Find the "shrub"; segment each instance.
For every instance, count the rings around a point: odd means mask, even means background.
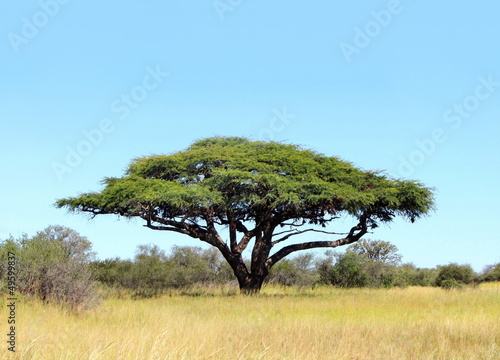
[[[411,286],[433,286],[435,283],[437,275],[437,270],[435,269],[417,268],[413,263],[406,263],[408,264],[403,264],[394,269],[394,285],[402,287]]]
[[[91,250],[91,244],[86,238],[81,236],[74,230],[61,226],[50,226],[29,239],[25,234],[19,239],[10,239],[2,243],[2,252],[9,251],[15,251],[17,259],[17,283],[18,291],[25,296],[39,298],[45,302],[55,302],[66,306],[72,309],[88,308],[95,305],[97,301],[96,288],[89,265],[95,254]],[[5,269],[2,269],[2,276],[5,276]]]
[[[441,287],[445,289],[458,289],[463,287],[463,284],[454,279],[449,278],[442,281],[441,280],[440,287]]]
[[[346,251],[344,254],[334,253],[333,256],[329,254],[329,258],[325,259],[320,265],[319,271],[321,282],[344,288],[363,287],[368,285],[368,275],[366,272],[364,267],[366,258],[350,251]],[[328,262],[335,259],[335,263],[329,266]]]
[[[106,259],[101,261],[95,261],[90,264],[90,268],[96,280],[105,285],[112,288],[125,287],[130,287],[132,280],[131,276],[132,272],[133,262],[129,260],[122,260],[119,258],[114,258],[110,259]]]
[[[184,247],[174,246],[168,260],[170,269],[169,286],[176,288],[191,286],[195,284],[216,282],[217,275],[221,269],[221,261],[217,254],[212,249],[204,251],[198,247]]]
[[[168,286],[168,277],[169,269],[167,263],[167,258],[163,250],[161,250],[157,245],[139,245],[136,254],[133,265],[131,269],[129,286],[135,291],[134,297],[141,298],[147,298],[156,296],[162,293]]]
[[[114,289],[123,288],[133,290],[133,298],[148,298],[160,295],[171,289],[184,289],[196,287],[200,285],[209,286],[216,284],[227,284],[234,281],[234,275],[229,265],[215,249],[204,250],[198,247],[182,247],[174,246],[168,255],[156,245],[138,245],[134,260],[107,259],[102,261],[96,261],[92,263],[92,269],[97,280],[109,287]]]
[[[500,281],[500,263],[498,263],[494,265],[490,265],[486,266],[480,278],[481,281],[488,282],[493,282]]]
[[[461,265],[454,263],[450,263],[450,264],[438,267],[438,271],[437,276],[435,281],[435,285],[441,287],[446,288],[450,288],[459,287],[466,284],[473,282],[477,275],[471,267],[470,265]]]
[[[265,283],[287,286],[310,287],[317,281],[317,275],[313,265],[314,261],[314,256],[311,254],[302,254],[290,259],[283,259],[273,267]]]
[[[396,266],[385,263],[381,261],[366,259],[362,264],[363,269],[367,276],[367,281],[366,286],[377,288],[382,287],[389,288],[395,286],[396,278]]]

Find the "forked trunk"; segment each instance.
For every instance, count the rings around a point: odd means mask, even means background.
[[[266,229],[266,236],[262,236],[259,232],[256,237],[251,259],[250,270],[244,262],[240,254],[236,254],[239,256],[226,257],[232,268],[236,277],[237,277],[241,294],[250,295],[258,294],[262,287],[264,280],[269,273],[269,268],[266,263],[272,246],[270,240],[272,236],[273,227],[267,226]]]
[[[247,295],[254,295],[259,293],[262,287],[264,280],[265,277],[260,277],[251,275],[243,279],[238,279],[240,290],[242,294]]]

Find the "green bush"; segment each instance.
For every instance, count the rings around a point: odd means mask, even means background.
[[[500,281],[500,263],[496,263],[498,264],[486,266],[480,278],[481,281],[486,282],[493,282]]]
[[[440,287],[447,288],[451,288],[458,287],[472,283],[476,279],[477,275],[471,267],[470,265],[461,265],[454,263],[450,263],[450,264],[438,267],[438,271],[437,276],[435,281],[435,285]]]
[[[134,263],[129,260],[122,260],[118,258],[111,259],[107,259],[100,261],[95,261],[90,264],[90,268],[96,280],[112,288],[127,287],[131,287],[132,277],[132,270]]]
[[[437,275],[437,270],[435,269],[417,268],[413,263],[407,263],[396,267],[394,270],[394,286],[404,287],[411,286],[434,286]]]
[[[267,278],[266,283],[287,286],[310,287],[318,280],[317,272],[314,266],[314,255],[310,254],[302,254],[290,259],[283,259],[272,268],[268,277]]]
[[[92,262],[92,269],[97,280],[109,287],[114,289],[123,288],[133,290],[133,298],[147,298],[160,295],[171,289],[191,289],[202,285],[207,286],[227,284],[234,281],[234,275],[229,265],[215,249],[204,250],[198,247],[184,247],[174,246],[168,255],[156,245],[139,245],[134,260],[109,259]]]
[[[176,288],[180,288],[202,283],[211,283],[215,282],[221,268],[221,260],[214,251],[216,249],[203,250],[198,247],[185,247],[173,246],[168,262],[170,270],[169,278],[170,286]]]
[[[30,238],[24,234],[20,239],[10,238],[2,243],[0,252],[13,251],[16,255],[17,264],[16,269],[17,273],[16,284],[19,292],[25,296],[38,298],[46,302],[55,302],[66,306],[72,309],[78,309],[87,308],[95,305],[97,301],[96,286],[89,265],[95,254],[91,251],[91,244],[86,238],[81,236],[74,230],[61,226],[50,226]],[[1,276],[5,276],[4,266],[1,270]]]
[[[155,245],[140,245],[137,250],[133,265],[129,276],[130,280],[128,286],[134,290],[134,297],[141,298],[147,298],[156,296],[162,293],[168,286],[168,275],[170,271],[165,252]]]
[[[374,288],[378,288],[383,287],[387,288],[394,287],[396,282],[396,266],[385,263],[381,261],[376,260],[366,259],[362,264],[364,271],[367,275],[367,282],[366,286]]]
[[[445,289],[459,289],[463,287],[463,284],[454,279],[449,278],[442,281],[441,280],[440,287],[441,287]]]
[[[323,260],[319,265],[319,273],[321,282],[343,288],[362,287],[367,286],[369,281],[367,273],[365,269],[365,264],[366,258],[350,251],[347,251],[343,254],[337,253],[333,253],[333,257],[329,252],[329,257]],[[333,259],[335,260],[333,264],[329,264]]]

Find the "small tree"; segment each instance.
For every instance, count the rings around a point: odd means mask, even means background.
[[[184,151],[168,155],[157,155],[135,159],[122,178],[105,178],[103,191],[59,200],[56,205],[77,212],[86,212],[93,216],[109,214],[143,219],[146,227],[155,230],[178,232],[207,243],[217,248],[231,267],[244,294],[258,292],[272,267],[286,256],[298,251],[317,248],[332,248],[356,242],[380,223],[390,223],[397,215],[412,221],[429,213],[433,207],[432,190],[417,182],[392,179],[380,172],[363,171],[346,162],[295,146],[272,142],[251,141],[243,138],[224,138],[216,137],[198,141]],[[326,231],[325,227],[344,214],[354,217],[354,225],[342,232]],[[295,236],[307,233],[338,236],[337,240],[317,240],[294,243]],[[252,242],[250,266],[244,262],[243,253]],[[227,239],[223,237],[222,231],[226,231]]]
[[[355,243],[349,246],[347,249],[359,255],[364,256],[368,259],[381,262],[390,265],[396,265],[401,262],[402,256],[398,252],[398,248],[394,245],[390,243],[385,241],[365,239],[362,239]]]
[[[347,250],[367,259],[363,264],[363,268],[368,276],[368,284],[372,287],[391,287],[398,284],[397,273],[397,265],[400,264],[402,256],[398,252],[398,248],[394,245],[385,241],[365,239],[361,239],[360,241],[349,246]]]

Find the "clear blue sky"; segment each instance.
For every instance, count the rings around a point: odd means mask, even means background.
[[[323,0],[309,3],[284,1],[158,1],[33,0],[19,2],[2,2],[0,14],[0,120],[1,177],[0,238],[35,232],[55,223],[71,227],[89,238],[100,257],[133,257],[137,244],[154,243],[167,250],[173,245],[201,245],[191,239],[143,228],[140,221],[128,221],[109,216],[90,220],[53,207],[55,199],[101,189],[99,181],[105,176],[120,176],[132,158],[155,153],[169,153],[186,148],[196,139],[217,135],[242,136],[258,139],[264,136],[280,141],[301,144],[325,154],[338,156],[368,170],[382,169],[396,177],[419,180],[436,189],[437,212],[413,224],[400,221],[378,229],[370,238],[390,241],[399,248],[404,260],[426,268],[450,262],[469,263],[477,270],[500,260],[500,236],[498,232],[500,133],[500,48],[498,44],[500,5],[493,1],[377,1],[335,2]]]

